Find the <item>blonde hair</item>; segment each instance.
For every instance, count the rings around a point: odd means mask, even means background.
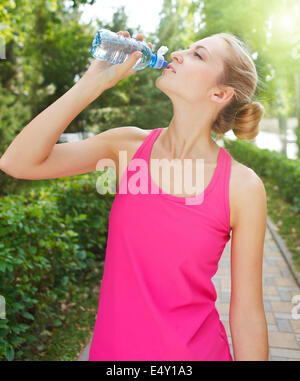
[[[217,136],[221,136],[231,129],[238,139],[243,139],[250,140],[257,136],[259,132],[259,123],[263,116],[264,112],[264,107],[260,102],[252,100],[254,94],[259,80],[255,65],[244,42],[234,35],[230,33],[218,33],[213,35],[221,38],[226,41],[229,47],[230,54],[223,58],[224,65],[224,69],[217,81],[217,85],[231,86],[234,90],[234,94],[229,102],[219,113],[212,127]]]

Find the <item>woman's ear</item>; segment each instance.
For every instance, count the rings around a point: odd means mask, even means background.
[[[221,86],[212,90],[211,100],[214,102],[221,103],[227,103],[231,99],[234,94],[234,90],[232,87],[228,86]]]

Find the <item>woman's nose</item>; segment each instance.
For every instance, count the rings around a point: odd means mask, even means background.
[[[171,55],[172,60],[176,60],[175,59],[180,62],[182,61],[182,57],[181,53],[178,52],[180,51],[174,51],[176,52],[172,52]]]

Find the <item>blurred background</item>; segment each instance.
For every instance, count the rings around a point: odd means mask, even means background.
[[[96,30],[106,28],[116,32],[128,30],[132,38],[142,32],[145,41],[152,42],[154,53],[162,44],[170,48],[165,58],[169,63],[171,51],[187,48],[193,42],[218,32],[230,32],[242,39],[248,47],[256,66],[260,81],[254,98],[266,107],[258,136],[250,141],[240,141],[229,130],[221,143],[235,159],[253,169],[263,180],[267,195],[269,217],[290,251],[292,264],[300,269],[300,14],[299,0],[154,0],[148,1],[125,0],[0,0],[0,155],[2,155],[14,138],[31,120],[70,89],[86,71],[91,59],[90,49]],[[0,360],[74,360],[90,339],[94,326],[106,247],[108,219],[114,195],[99,195],[95,190],[95,183],[101,176],[95,172],[73,177],[33,181],[13,178],[0,170],[0,295]],[[70,123],[57,143],[80,140],[111,128],[129,125],[150,129],[168,126],[172,116],[172,104],[169,98],[155,87],[155,80],[162,72],[146,67],[103,93]],[[275,347],[293,348],[293,355],[300,341],[286,344],[280,335],[269,343]],[[278,247],[267,236],[266,248],[278,253]],[[273,320],[271,329],[277,334],[278,327]],[[280,300],[278,295],[271,294],[269,299]],[[286,276],[287,269],[282,269],[279,276]],[[273,268],[274,262],[268,262],[270,272]],[[282,284],[288,285],[291,279],[284,279]],[[266,287],[273,287],[270,278]],[[288,305],[283,311],[286,318]],[[285,290],[288,301],[291,295]],[[291,329],[288,322],[284,327]]]

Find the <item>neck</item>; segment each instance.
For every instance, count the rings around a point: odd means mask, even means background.
[[[206,158],[213,161],[219,148],[211,136],[211,130],[212,122],[210,118],[211,114],[200,106],[195,107],[195,105],[187,106],[185,103],[184,107],[175,106],[172,119],[168,127],[161,133],[164,133],[161,139],[161,144],[165,151],[169,153],[172,158],[178,158],[180,159],[198,157],[199,158]]]

